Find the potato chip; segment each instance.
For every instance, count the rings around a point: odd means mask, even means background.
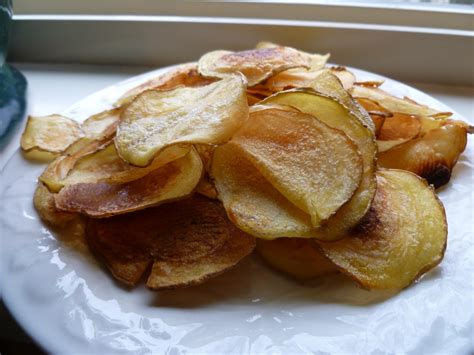
[[[382,126],[386,118],[392,116],[392,113],[384,108],[373,101],[368,99],[362,98],[357,98],[357,102],[366,110],[373,122],[375,130],[374,132],[377,137],[380,132]]]
[[[426,179],[437,188],[447,183],[450,179],[452,169],[456,163],[460,155],[465,149],[467,141],[467,126],[454,122],[450,122],[439,128],[430,130],[423,136],[412,140],[393,148],[378,155],[378,165],[382,167],[406,170],[414,173]]]
[[[201,57],[198,63],[198,70],[202,75],[207,77],[224,78],[231,74],[241,72],[247,79],[249,87],[257,84],[261,82],[275,74],[291,68],[310,68],[311,64],[311,57],[307,54],[296,50],[290,47],[273,47],[267,48],[257,49],[235,52],[220,50],[207,53]]]
[[[130,164],[143,167],[149,165],[157,154],[166,147],[180,143],[220,144],[226,142],[248,117],[248,108],[244,82],[240,75],[232,75],[218,82],[198,88],[180,88],[169,91],[147,91],[139,95],[123,112],[116,138],[116,145],[119,155]]]
[[[58,157],[48,165],[39,178],[40,181],[45,184],[50,191],[55,193],[59,191],[64,185],[63,181],[73,168],[77,161],[83,157],[93,153],[104,148],[109,144],[111,140],[110,138],[106,138],[99,140],[87,137],[83,137],[67,148],[63,155]]]
[[[356,145],[361,155],[363,163],[363,175],[361,183],[351,199],[338,210],[317,233],[315,237],[322,240],[333,240],[342,236],[360,220],[368,210],[376,190],[375,173],[375,158],[377,149],[372,131],[363,125],[359,119],[343,105],[336,100],[308,89],[296,89],[278,93],[264,100],[261,104],[285,104],[296,108],[303,112],[314,115],[321,121],[331,127],[342,130]]]
[[[452,114],[448,112],[442,112],[417,103],[407,98],[402,99],[394,96],[376,87],[371,87],[355,85],[355,86],[351,88],[350,93],[353,97],[369,99],[376,102],[390,112],[396,112],[411,115],[444,117],[448,117]]]
[[[363,287],[369,289],[386,289],[399,290],[405,288],[418,278],[441,262],[446,247],[447,237],[447,227],[444,209],[442,205],[431,188],[427,185],[425,181],[408,172],[397,170],[382,170],[377,173],[377,192],[371,209],[363,224],[346,238],[332,243],[319,243],[318,245],[322,253],[341,269],[346,274],[355,280]]]
[[[192,149],[187,155],[158,168],[142,178],[121,184],[99,183],[82,183],[65,186],[56,196],[56,205],[59,210],[82,213],[92,217],[100,218],[134,211],[189,196],[193,191],[201,178],[203,171],[203,166],[198,154]]]
[[[302,236],[310,237],[313,229],[310,216],[292,204],[265,179],[261,174],[245,157],[240,148],[230,142],[217,148],[214,154],[211,173],[219,196],[223,203],[230,220],[240,229],[254,236],[265,239],[272,239],[281,237]]]
[[[339,66],[335,67],[331,67],[330,69],[331,73],[335,75],[339,80],[343,86],[344,90],[348,90],[353,87],[356,79],[354,74],[345,67]]]
[[[251,253],[255,245],[255,240],[236,229],[227,219],[220,203],[197,196],[191,198],[128,214],[105,219],[91,219],[86,230],[87,240],[92,250],[102,258],[114,277],[130,286],[135,285],[146,271],[148,266],[153,263],[153,267],[148,278],[147,286],[153,289],[175,288],[200,283],[223,272],[238,263],[242,258]]]
[[[365,109],[358,104],[342,87],[340,80],[329,70],[323,70],[318,77],[308,86],[318,92],[335,99],[346,107],[367,127],[373,132],[375,132],[375,125]]]
[[[169,90],[177,88],[181,86],[188,87],[197,87],[207,85],[215,81],[215,79],[210,78],[206,78],[200,75],[197,69],[197,63],[187,63],[178,66],[161,75],[146,82],[126,92],[118,101],[117,105],[122,105],[131,101],[139,94],[147,90],[153,89],[160,90]]]
[[[231,141],[242,149],[248,159],[273,186],[293,204],[310,215],[314,227],[318,227],[331,216],[346,202],[351,198],[361,181],[363,167],[361,157],[355,145],[344,133],[339,130],[331,128],[311,115],[287,110],[272,108],[251,113],[249,118],[242,127],[234,136]]]
[[[83,134],[79,124],[75,121],[69,118],[59,115],[51,115],[49,116],[29,116],[26,126],[21,138],[21,148],[27,152],[33,150],[45,151],[51,153],[59,153],[63,151],[82,136]]]
[[[136,167],[126,163],[117,153],[115,145],[112,142],[103,148],[91,154],[86,155],[77,160],[73,167],[62,181],[58,181],[57,184],[68,185],[83,183],[91,183],[106,182],[114,184],[126,183],[140,178],[168,163],[184,156],[190,151],[191,147],[176,145],[170,146],[165,149],[156,156],[151,164],[144,168]]]
[[[33,204],[41,219],[52,226],[61,227],[65,225],[77,217],[77,213],[71,213],[57,210],[54,198],[54,194],[49,191],[45,185],[39,182],[36,188],[33,200]]]
[[[281,238],[273,240],[257,240],[257,245],[256,250],[262,259],[275,269],[285,274],[300,280],[312,279],[316,277],[338,272],[338,268],[318,251],[312,244],[310,240],[301,238]]]
[[[102,112],[92,116],[87,119],[82,123],[81,127],[83,131],[87,137],[95,139],[103,139],[107,137],[114,137],[120,118],[122,108],[115,108],[110,110]]]
[[[386,141],[400,139],[406,139],[410,140],[418,136],[421,130],[421,124],[420,120],[417,116],[413,115],[409,115],[400,113],[393,113],[392,117],[386,117],[386,118],[378,136],[376,139]]]

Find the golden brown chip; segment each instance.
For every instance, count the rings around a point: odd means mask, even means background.
[[[94,217],[106,217],[130,212],[189,196],[193,191],[200,180],[203,172],[202,163],[196,151],[191,150],[187,155],[158,168],[142,178],[122,184],[98,183],[82,183],[66,186],[56,195],[56,205],[59,210],[82,213]]]
[[[316,92],[310,89],[296,89],[278,93],[264,100],[261,104],[285,104],[296,108],[303,112],[313,115],[329,126],[343,131],[356,145],[361,155],[363,163],[363,176],[360,184],[350,201],[343,205],[325,224],[313,236],[322,240],[334,240],[340,238],[351,228],[356,225],[369,209],[376,188],[375,175],[375,166],[376,146],[372,131],[368,128],[351,112],[343,105],[335,99]]]
[[[177,144],[220,144],[226,142],[248,117],[248,108],[244,82],[241,75],[233,75],[217,82],[200,88],[180,88],[169,91],[163,91],[149,90],[139,95],[123,112],[115,140],[118,153],[124,160],[133,165],[143,167],[149,165],[157,154],[169,146]]]
[[[369,99],[376,102],[387,110],[393,113],[394,112],[402,113],[410,115],[428,116],[439,117],[449,117],[451,113],[439,111],[417,103],[407,98],[398,98],[376,87],[371,87],[355,85],[350,90],[351,95],[355,98],[362,98]]]
[[[249,87],[257,84],[277,73],[292,68],[310,68],[311,63],[311,59],[309,55],[292,48],[291,47],[275,47],[249,50],[238,52],[233,52],[221,50],[210,52],[202,56],[198,63],[198,71],[204,76],[209,77],[224,78],[230,74],[241,72],[247,79]]]
[[[63,151],[82,136],[83,134],[79,124],[75,121],[69,118],[59,115],[52,115],[48,116],[29,116],[26,126],[21,138],[21,148],[25,151],[37,150],[52,153],[59,153]]]
[[[392,117],[386,117],[386,118],[378,136],[377,139],[386,141],[400,139],[406,139],[410,140],[418,136],[421,130],[421,124],[420,120],[417,116],[413,115],[409,115],[400,113],[393,113]]]
[[[299,209],[290,202],[267,181],[262,175],[244,156],[241,149],[230,142],[217,148],[214,154],[211,174],[214,179],[218,194],[223,203],[230,220],[240,229],[254,236],[265,239],[272,239],[282,237],[299,237],[303,236],[310,237],[313,229],[310,216]]]
[[[426,179],[437,188],[447,183],[450,179],[452,169],[456,163],[460,155],[465,149],[467,141],[467,126],[453,122],[448,122],[442,127],[430,130],[423,136],[402,144],[378,155],[378,165],[382,167],[389,168],[400,169],[410,171]]]
[[[40,182],[37,185],[34,195],[33,202],[34,206],[40,217],[44,221],[54,226],[61,227],[77,217],[77,213],[71,213],[57,210],[54,198],[54,194],[49,191],[45,185]]]
[[[416,279],[440,263],[444,255],[447,238],[447,225],[443,206],[427,183],[415,175],[406,171],[396,170],[382,170],[377,173],[377,191],[373,204],[364,224],[346,238],[332,243],[318,243],[321,252],[343,271],[366,289],[388,289],[399,290],[408,286]]]
[[[146,284],[152,289],[160,289],[182,287],[200,283],[223,272],[238,263],[242,258],[251,253],[255,245],[255,240],[237,229],[228,221],[220,203],[196,195],[191,198],[120,216],[104,219],[90,221],[87,228],[87,240],[94,252],[101,256],[114,276],[121,281],[129,285],[135,285],[145,272],[149,264],[154,263]]]
[[[378,136],[386,117],[391,117],[392,113],[384,108],[373,101],[368,99],[362,98],[357,98],[357,102],[366,110],[373,122],[375,130],[375,136]]]
[[[361,182],[363,166],[361,157],[354,143],[341,131],[330,127],[311,115],[293,111],[271,108],[253,112],[239,131],[234,135],[231,142],[241,148],[246,157],[275,188],[293,204],[310,215],[314,227],[318,227],[331,216],[346,202],[350,199]]]
[[[338,272],[338,268],[326,258],[314,247],[309,239],[297,238],[280,238],[273,240],[257,240],[257,245],[256,250],[261,257],[271,266],[277,270],[295,278],[302,280],[309,279],[328,274]]]
[[[215,81],[215,79],[210,78],[206,78],[200,75],[197,69],[197,63],[187,63],[178,66],[175,68],[148,81],[128,91],[121,97],[117,103],[120,106],[133,100],[136,96],[145,91],[150,89],[163,90],[169,90],[177,88],[181,86],[188,87],[197,87],[207,85]]]

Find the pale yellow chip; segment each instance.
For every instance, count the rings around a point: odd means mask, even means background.
[[[122,108],[115,108],[110,110],[102,112],[92,116],[87,119],[82,123],[81,127],[85,135],[90,138],[97,139],[101,139],[114,136],[120,119]]]
[[[399,290],[408,286],[416,279],[440,263],[443,258],[447,240],[447,227],[444,209],[434,192],[422,179],[411,173],[398,170],[382,170],[377,173],[377,192],[372,207],[363,224],[355,231],[340,241],[318,244],[321,251],[327,257],[345,273],[355,280],[363,287],[369,289],[386,289]]]
[[[318,92],[334,98],[348,108],[363,124],[374,132],[375,132],[375,127],[373,122],[366,110],[356,101],[349,95],[347,91],[343,89],[341,91],[341,81],[329,70],[324,70],[309,86]]]
[[[240,72],[247,78],[248,86],[252,86],[261,82],[275,74],[291,68],[301,67],[302,68],[310,68],[311,64],[311,57],[307,54],[289,47],[274,47],[268,48],[257,49],[235,52],[220,50],[207,53],[201,57],[198,63],[198,69],[201,74],[209,77],[224,78],[230,74]]]
[[[206,78],[200,75],[197,69],[197,63],[187,63],[178,66],[156,77],[151,79],[140,85],[128,91],[121,97],[117,103],[120,106],[131,101],[139,94],[147,90],[153,89],[166,90],[174,89],[181,86],[188,87],[197,87],[209,84],[216,80],[211,78]]]
[[[83,134],[79,124],[75,121],[69,118],[59,115],[51,115],[49,116],[29,116],[26,126],[21,138],[21,148],[25,151],[30,151],[34,149],[54,153],[61,153],[69,146],[81,137]]]
[[[190,151],[191,146],[184,146],[176,145],[170,146],[165,149],[156,156],[152,163],[146,167],[142,168],[133,166],[121,159],[117,153],[115,146],[112,141],[109,145],[91,154],[89,154],[77,160],[73,167],[62,181],[58,182],[63,185],[70,185],[80,183],[91,183],[106,182],[115,184],[129,182],[140,178],[168,163],[184,156]]]
[[[54,194],[50,192],[46,186],[40,182],[39,182],[34,193],[33,204],[41,219],[47,223],[53,226],[60,227],[64,226],[68,223],[76,218],[78,214],[69,212],[59,211],[56,207],[54,198]]]
[[[293,111],[272,108],[265,110],[261,110],[251,113],[249,118],[239,131],[235,134],[231,141],[242,149],[246,157],[275,188],[293,204],[310,215],[314,227],[318,227],[336,212],[339,208],[351,198],[361,181],[363,170],[363,165],[361,157],[354,143],[341,131],[328,126],[311,115]]]
[[[168,146],[183,143],[221,144],[230,139],[234,133],[248,117],[248,108],[244,81],[240,75],[232,75],[218,82],[198,88],[180,88],[169,91],[147,91],[139,95],[123,112],[116,138],[116,145],[119,155],[130,164],[143,167],[149,165],[157,154]]]
[[[335,265],[322,255],[318,249],[314,247],[309,239],[297,238],[281,238],[273,240],[257,240],[257,245],[256,250],[262,259],[275,269],[285,274],[300,280],[306,280],[321,276],[338,272],[339,270]]]
[[[219,196],[231,221],[240,229],[258,238],[269,239],[294,236],[299,237],[303,236],[310,237],[313,229],[310,216],[292,204],[265,179],[261,174],[244,156],[241,149],[231,142],[217,148],[214,154],[211,173]]]
[[[334,240],[343,236],[345,232],[354,226],[368,211],[376,189],[375,174],[375,160],[377,149],[372,131],[368,128],[349,110],[335,99],[308,89],[296,89],[278,93],[264,100],[262,104],[280,104],[292,106],[303,112],[313,115],[329,126],[343,131],[356,145],[363,161],[363,174],[361,182],[350,201],[344,204],[314,235],[319,240]],[[329,158],[331,162],[335,158]]]
[[[350,90],[351,95],[356,98],[366,98],[374,101],[389,111],[412,115],[426,116],[441,117],[445,118],[451,116],[451,113],[447,112],[442,112],[417,103],[414,101],[407,98],[398,98],[376,87],[371,87],[355,85]]]
[[[356,80],[356,78],[354,74],[345,67],[337,66],[339,67],[331,67],[330,70],[339,80],[343,86],[344,90],[348,90],[353,87]]]
[[[89,216],[98,218],[131,212],[189,196],[194,190],[202,176],[203,166],[198,154],[193,149],[185,156],[158,168],[142,178],[121,184],[99,183],[82,183],[65,186],[57,195],[55,199],[57,208],[64,211],[81,213]]]

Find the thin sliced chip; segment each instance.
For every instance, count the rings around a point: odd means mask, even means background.
[[[451,113],[439,111],[417,103],[409,99],[405,98],[402,99],[394,96],[378,88],[355,85],[350,91],[351,95],[356,98],[366,98],[374,101],[389,111],[412,115],[427,116],[434,116],[449,117]]]
[[[123,112],[116,138],[116,144],[119,155],[130,164],[143,167],[149,165],[157,154],[166,147],[180,143],[220,144],[226,142],[248,117],[248,108],[244,82],[240,75],[233,75],[218,82],[199,88],[180,88],[169,91],[147,91],[139,95]]]
[[[100,140],[105,138],[114,136],[120,119],[122,108],[115,108],[110,110],[102,112],[92,116],[87,119],[82,123],[81,127],[86,136],[87,137]]]
[[[168,147],[161,152],[155,158],[151,164],[144,168],[136,167],[126,163],[117,153],[115,146],[112,141],[109,145],[91,154],[86,155],[77,160],[73,167],[65,178],[57,183],[63,186],[81,183],[92,183],[105,182],[113,184],[120,184],[139,179],[140,178],[168,163],[184,156],[190,151],[191,146],[172,145]]]
[[[248,86],[252,86],[261,82],[275,74],[291,68],[310,68],[311,62],[310,56],[291,47],[273,47],[267,48],[257,49],[235,52],[220,50],[207,53],[201,57],[198,63],[198,69],[201,74],[208,77],[224,78],[231,74],[240,72],[247,78]]]
[[[275,269],[295,278],[301,280],[305,280],[329,274],[338,272],[339,270],[336,266],[321,254],[312,244],[310,240],[301,238],[280,238],[275,240],[257,240],[257,245],[256,250],[262,259]]]
[[[223,203],[230,220],[240,229],[256,237],[267,239],[272,239],[281,237],[302,236],[310,237],[313,229],[310,216],[295,206],[276,190],[244,156],[240,148],[230,142],[216,149],[213,158],[211,174],[214,180],[219,196]]]
[[[193,191],[201,178],[203,171],[203,166],[198,154],[192,149],[186,156],[162,166],[139,179],[122,184],[98,183],[83,183],[65,186],[56,196],[56,205],[59,210],[82,213],[92,217],[99,218],[131,212],[189,196]]]
[[[345,67],[338,66],[336,67],[331,67],[330,70],[340,81],[344,89],[344,90],[348,90],[353,87],[356,80],[356,78],[354,74]]]
[[[366,110],[373,122],[375,130],[375,136],[377,137],[379,134],[382,126],[385,120],[385,118],[389,117],[393,114],[384,108],[373,101],[368,99],[362,98],[357,98],[357,102]]]
[[[350,199],[361,182],[363,167],[362,159],[354,143],[341,131],[328,126],[311,115],[293,111],[271,108],[266,110],[261,110],[251,113],[249,118],[242,127],[234,136],[231,141],[242,149],[248,159],[273,186],[293,204],[310,215],[314,227],[318,227],[331,216],[346,202]]]
[[[447,227],[445,214],[443,206],[427,183],[415,175],[408,172],[397,170],[382,170],[377,173],[377,192],[371,209],[364,224],[360,226],[358,231],[339,241],[330,243],[318,243],[320,250],[327,257],[345,273],[355,280],[363,287],[369,289],[386,289],[399,290],[408,286],[415,280],[441,262],[446,247],[447,237]]]
[[[419,118],[414,115],[410,115],[399,113],[393,113],[392,117],[386,117],[383,125],[377,138],[378,140],[387,141],[393,140],[404,139],[410,140],[417,137],[420,133],[421,129],[421,122]]]
[[[335,99],[313,91],[309,89],[296,89],[278,93],[264,100],[261,104],[283,104],[292,106],[303,112],[313,115],[329,126],[341,130],[355,143],[363,161],[363,176],[360,184],[350,201],[343,205],[314,236],[322,240],[334,240],[343,236],[347,231],[358,223],[368,210],[376,190],[375,171],[375,160],[377,149],[372,131],[363,125],[359,119],[343,105]]]
[[[323,70],[313,82],[308,86],[318,92],[334,98],[346,107],[367,127],[373,132],[375,132],[375,125],[365,109],[359,105],[359,103],[352,98],[345,90],[341,88],[342,85],[339,79],[329,70]]]
[[[206,78],[200,75],[197,69],[197,63],[187,63],[178,66],[161,75],[146,82],[128,91],[121,97],[117,103],[120,106],[131,101],[139,94],[149,89],[164,90],[170,90],[181,86],[188,87],[197,87],[207,85],[215,81],[215,79],[210,78]]]
[[[39,182],[34,193],[33,204],[41,219],[47,223],[53,226],[61,227],[65,225],[76,218],[77,218],[77,214],[57,210],[54,198],[54,194],[49,191],[45,185]]]
[[[437,188],[447,183],[450,179],[452,169],[456,163],[460,155],[465,149],[467,141],[467,126],[462,124],[456,124],[456,122],[450,122],[439,128],[430,130],[423,136],[410,141],[393,148],[378,155],[378,165],[382,167],[406,170],[414,173],[426,179]]]
[[[51,115],[49,116],[29,116],[26,126],[21,138],[21,148],[25,151],[30,151],[34,149],[51,153],[61,153],[69,146],[81,137],[83,134],[79,124],[75,121],[69,118],[59,115]]]
[[[387,151],[393,148],[401,145],[411,140],[413,140],[409,138],[398,138],[400,139],[390,140],[377,140],[378,152],[379,154]]]
[[[49,164],[39,178],[40,181],[46,185],[51,192],[56,193],[64,186],[63,181],[79,159],[89,154],[91,154],[107,146],[110,142],[110,138],[105,138],[101,140],[98,140],[87,137],[83,137],[71,145],[64,153]]]
[[[237,230],[227,219],[220,203],[197,196],[188,199],[120,216],[104,219],[91,219],[86,230],[87,240],[92,250],[102,258],[114,277],[132,287],[141,279],[149,264],[154,264],[146,284],[152,289],[175,288],[199,283],[228,269],[236,264],[253,250],[255,243],[254,239]]]
[[[372,87],[377,88],[381,86],[384,82],[384,80],[371,80],[373,81],[369,81],[355,82],[354,85],[362,86],[367,87]]]

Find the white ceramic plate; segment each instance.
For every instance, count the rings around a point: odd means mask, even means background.
[[[249,257],[233,270],[201,286],[176,291],[152,292],[141,286],[131,290],[121,287],[90,255],[75,233],[60,237],[41,223],[32,205],[32,198],[37,178],[44,167],[27,161],[17,152],[2,171],[0,188],[1,274],[0,283],[5,304],[21,325],[46,351],[56,353],[98,354],[127,352],[180,354],[185,353],[267,353],[278,354],[301,353],[373,354],[388,353],[449,353],[464,354],[473,351],[474,308],[472,303],[474,266],[473,166],[474,150],[471,137],[468,147],[455,168],[451,182],[438,192],[446,208],[449,226],[449,241],[446,255],[442,264],[409,288],[391,297],[379,292],[361,290],[343,276],[332,276],[301,285],[270,270],[255,257]],[[77,103],[63,114],[82,120],[92,114],[107,108],[126,90],[160,73],[163,69],[139,76],[105,89]],[[445,111],[453,111],[436,100],[406,85],[387,79],[383,87],[388,91]],[[359,80],[385,79],[377,75],[353,69]]]

